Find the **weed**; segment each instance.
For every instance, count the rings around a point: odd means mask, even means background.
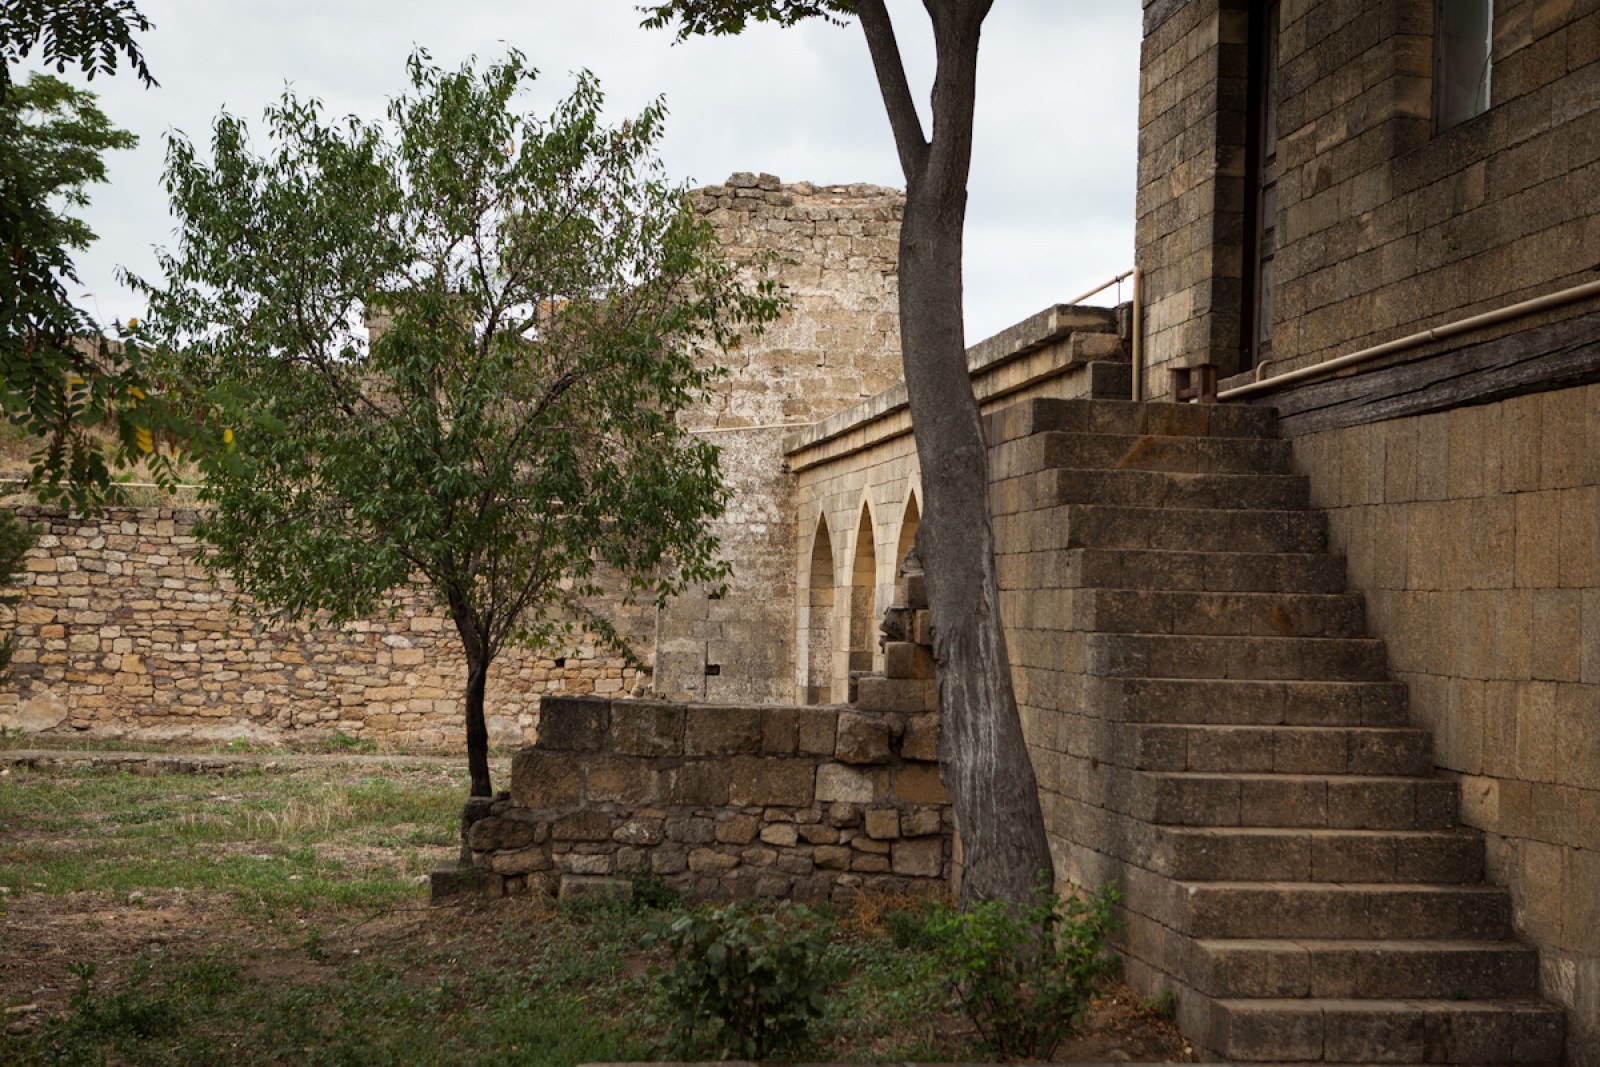
[[[943,906],[929,924],[940,961],[960,1003],[989,1053],[1004,1058],[1047,1058],[1061,1040],[1070,1035],[1085,1017],[1095,982],[1115,969],[1116,961],[1105,953],[1105,937],[1116,925],[1111,912],[1120,895],[1109,885],[1093,897],[1063,897],[1050,892],[1047,877],[1043,876],[1034,902],[1023,907],[1000,901],[983,901],[962,912]]]
[[[830,931],[808,908],[784,902],[767,913],[749,905],[705,908],[653,923],[645,945],[662,944],[677,956],[672,968],[661,979],[673,1016],[668,1044],[676,1055],[687,1058],[706,1040],[720,1054],[734,1059],[761,1060],[794,1054],[808,1047],[811,1021],[823,1015],[828,988],[843,974],[826,950]]]
[[[1159,1018],[1172,1019],[1176,1014],[1176,999],[1172,989],[1162,990],[1157,996],[1141,1000],[1140,1009]]]

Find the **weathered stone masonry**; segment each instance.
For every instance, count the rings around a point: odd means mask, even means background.
[[[86,520],[48,509],[24,508],[21,515],[45,531],[28,559],[27,598],[16,608],[14,679],[0,693],[0,723],[32,730],[83,730],[106,736],[275,740],[332,733],[390,743],[458,747],[463,739],[461,699],[467,675],[454,626],[418,592],[403,600],[392,617],[362,621],[344,629],[266,628],[261,619],[232,610],[233,592],[213,582],[198,559],[194,509],[118,508]],[[492,667],[486,704],[493,738],[514,744],[532,737],[540,698],[550,693],[627,693],[637,678],[623,660],[579,641],[568,657],[510,649]],[[644,607],[613,602],[601,605],[638,647],[647,647],[653,621]]]
[[[632,873],[648,872],[697,900],[763,896],[848,902],[858,891],[931,894],[944,891],[951,875],[951,812],[938,772],[935,717],[849,709],[682,704],[593,698],[548,698],[542,711],[539,741],[514,757],[510,792],[469,810],[468,845],[481,888],[494,895],[530,892],[570,896],[624,884]]]

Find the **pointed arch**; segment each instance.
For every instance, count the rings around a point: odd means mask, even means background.
[[[823,704],[833,702],[835,611],[835,572],[832,540],[825,515],[819,516],[811,555],[806,592],[804,637],[806,642],[803,702],[810,704]]]
[[[896,576],[898,576],[907,556],[915,545],[917,533],[920,526],[920,509],[916,492],[914,488],[908,495],[906,505],[903,513],[894,562]]]
[[[836,674],[836,686],[842,680],[847,686],[850,673],[856,671],[870,672],[874,667],[877,628],[876,616],[877,553],[875,539],[875,529],[869,505],[863,501],[856,535],[849,590],[849,600],[842,633],[842,679]]]

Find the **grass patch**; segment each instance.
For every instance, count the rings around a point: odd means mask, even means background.
[[[661,885],[632,904],[592,902],[567,907],[526,898],[430,909],[421,875],[458,848],[458,817],[468,786],[463,772],[398,759],[389,765],[314,765],[222,778],[14,768],[0,781],[0,1044],[0,1063],[233,1064],[528,1064],[553,1066],[661,1058],[672,1012],[651,969],[670,966],[663,950],[640,947],[652,919],[680,906]],[[853,909],[826,909],[838,930],[825,950],[847,979],[829,995],[808,1056],[819,1062],[962,1061],[972,1055],[971,1030],[948,1010],[947,989],[926,936],[927,910],[905,898],[862,898]],[[1135,1060],[1162,1059],[1139,1047]]]

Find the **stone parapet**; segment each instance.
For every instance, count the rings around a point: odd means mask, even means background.
[[[693,899],[729,899],[759,895],[845,902],[861,891],[935,895],[946,890],[951,875],[953,816],[920,720],[844,707],[753,707],[574,697],[545,700],[539,741],[514,756],[510,791],[469,808],[463,832],[476,886],[492,895],[538,893],[572,896],[600,891],[628,891],[634,879],[646,874]]]

